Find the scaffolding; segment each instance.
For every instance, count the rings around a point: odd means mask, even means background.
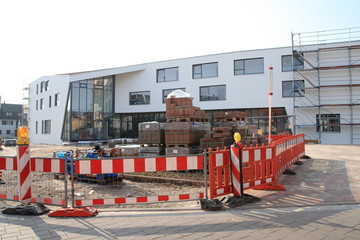
[[[292,48],[293,94],[294,112],[294,133],[305,133],[305,140],[316,142],[330,144],[360,144],[360,27],[325,31],[298,33],[292,33]]]

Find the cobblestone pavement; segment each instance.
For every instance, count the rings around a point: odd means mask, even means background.
[[[360,239],[360,146],[344,146],[306,145],[306,153],[313,158],[305,161],[303,165],[290,167],[298,175],[282,175],[278,181],[288,189],[280,192],[270,191],[248,191],[247,193],[260,197],[262,201],[236,208],[212,212],[199,210],[199,208],[176,210],[164,209],[160,210],[152,209],[118,209],[114,211],[100,209],[99,216],[88,218],[51,218],[46,215],[36,216],[24,216],[0,214],[0,233],[1,239],[312,239]]]
[[[243,210],[235,209],[213,212],[206,212],[198,210],[180,211],[139,211],[101,212],[98,216],[89,218],[50,218],[46,215],[36,216],[26,216],[0,215],[0,229],[1,239],[215,239],[320,239],[360,239],[360,205],[332,205],[330,206],[319,206],[292,208],[272,208]]]

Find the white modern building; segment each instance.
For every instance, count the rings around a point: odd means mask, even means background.
[[[293,34],[293,46],[277,48],[242,51],[163,61],[124,67],[42,77],[29,85],[29,124],[31,143],[61,144],[65,142],[100,141],[129,137],[137,137],[138,123],[148,121],[166,122],[164,100],[170,92],[180,89],[190,94],[193,98],[193,104],[208,113],[211,118],[215,111],[247,111],[248,124],[256,125],[266,133],[268,129],[269,66],[273,66],[273,98],[272,103],[273,127],[272,132],[277,133],[287,131],[306,134],[306,139],[313,140],[327,144],[360,144],[360,42],[342,39],[337,43],[319,41],[319,32],[309,34],[311,40],[317,37],[317,42],[303,45],[306,34]],[[348,33],[354,33],[360,29],[347,29]],[[330,31],[329,36],[335,35]]]

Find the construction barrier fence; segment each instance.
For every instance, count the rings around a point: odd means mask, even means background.
[[[215,179],[210,182],[209,195],[210,199],[231,193],[237,196],[241,197],[245,189],[282,190],[286,188],[276,181],[283,172],[305,155],[304,137],[303,133],[298,135],[273,136],[271,144],[258,146],[258,145],[248,147],[241,144],[241,143],[231,146],[230,151],[230,158],[229,158],[227,149],[217,151],[213,153],[214,157],[209,156],[209,169],[216,169],[209,172],[209,179]],[[231,158],[231,164],[227,160]],[[222,159],[226,159],[224,162]]]
[[[74,203],[76,207],[127,204],[158,203],[191,200],[198,200],[205,197],[204,187],[195,187],[177,186],[173,184],[165,184],[148,181],[143,183],[137,184],[141,187],[137,187],[128,182],[125,184],[124,174],[139,174],[137,176],[143,176],[139,173],[176,172],[181,172],[189,174],[204,171],[204,155],[190,155],[192,156],[137,158],[86,159],[73,159],[74,165],[74,179],[76,179],[74,188],[75,190]],[[95,182],[106,184],[105,188]],[[82,192],[75,192],[79,190]]]
[[[213,199],[224,195],[233,194],[239,197],[243,196],[244,190],[253,189],[286,190],[277,181],[281,174],[304,155],[304,134],[284,136],[273,136],[269,145],[244,146],[240,143],[234,144],[229,148],[209,150],[203,154],[183,156],[138,157],[98,158],[81,158],[71,150],[59,158],[29,158],[29,165],[22,164],[19,157],[0,157],[0,169],[4,184],[0,184],[0,199],[19,201],[23,198],[27,201],[67,207],[71,204],[72,207],[102,206],[175,202],[190,200]],[[165,184],[158,181],[177,173],[201,175],[198,179],[201,184],[196,187],[190,187],[186,184],[169,183]],[[135,185],[130,179],[135,179],[140,176],[154,178],[156,180],[143,182]],[[20,197],[19,190],[25,184],[24,197]],[[26,174],[19,172],[20,167],[25,170]]]

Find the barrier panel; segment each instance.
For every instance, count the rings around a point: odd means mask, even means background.
[[[74,178],[78,180],[74,184],[74,206],[79,207],[105,205],[132,204],[167,202],[189,200],[198,200],[205,197],[204,188],[188,188],[189,192],[179,193],[180,190],[184,191],[185,187],[164,187],[164,184],[155,183],[145,183],[141,184],[141,189],[131,186],[131,182],[127,184],[122,183],[121,174],[132,173],[167,172],[171,172],[197,170],[204,170],[204,155],[192,155],[190,156],[159,157],[143,158],[113,158],[91,159],[74,159]],[[100,185],[96,183],[99,182],[106,186]],[[134,196],[138,194],[143,196]],[[146,184],[151,186],[147,187]]]
[[[31,202],[41,203],[50,205],[65,206],[67,205],[68,197],[68,179],[65,175],[65,159],[55,158],[31,158],[30,161],[31,170],[32,186],[32,195]]]
[[[271,145],[253,146],[247,147],[239,143],[230,147],[230,158],[228,156],[229,152],[226,148],[222,151],[209,153],[209,175],[210,199],[231,193],[240,198],[243,194],[243,190],[249,189],[276,190],[286,190],[284,186],[278,183],[277,180],[283,172],[305,155],[304,146],[304,134],[292,135],[275,136],[271,139],[274,140]],[[225,159],[231,159],[231,165]],[[228,178],[231,174],[231,182],[229,183]],[[219,173],[223,175],[219,178]]]
[[[8,200],[19,201],[19,197],[18,176],[17,157],[11,156],[2,156],[4,157],[0,157],[0,169],[2,172],[2,179],[4,183],[0,185],[0,199]]]
[[[64,176],[65,163],[64,159],[38,158],[30,158],[31,189],[31,196],[29,200],[31,202],[42,203],[51,205],[66,206],[67,197],[66,196],[66,178],[58,179],[59,176]],[[2,170],[3,180],[4,184],[0,184],[0,199],[16,201],[20,201],[19,190],[19,183],[18,164],[17,157],[11,157],[5,156],[0,158],[0,170]]]
[[[230,158],[229,151],[226,147],[222,150],[217,149],[216,151],[209,150],[209,195],[210,199],[220,196],[225,195],[232,193],[230,173]]]

